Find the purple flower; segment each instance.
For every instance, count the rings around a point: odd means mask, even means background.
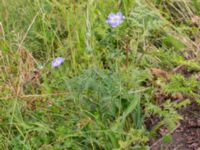
[[[52,67],[54,67],[54,68],[59,66],[63,63],[65,59],[61,57],[59,57],[55,58],[52,62]]]
[[[105,21],[114,28],[118,26],[124,21],[125,17],[126,16],[122,16],[124,15],[120,12],[119,12],[115,14],[114,13],[110,13],[107,20]]]

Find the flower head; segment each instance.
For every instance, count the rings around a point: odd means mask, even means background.
[[[61,57],[59,57],[55,58],[52,62],[52,67],[57,67],[61,65],[64,61],[65,59]]]
[[[123,22],[125,18],[121,12],[119,12],[115,14],[114,13],[110,13],[107,20],[106,21],[107,23],[113,27],[117,27],[118,26]]]

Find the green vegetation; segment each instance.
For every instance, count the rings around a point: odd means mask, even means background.
[[[159,128],[164,127],[169,131],[173,130],[181,118],[176,109],[191,103],[187,99],[195,99],[199,104],[200,94],[200,86],[197,75],[200,70],[199,56],[200,48],[200,2],[196,0],[187,1],[145,0],[0,0],[0,132],[0,149],[5,150],[66,150],[112,150],[150,149],[147,142],[156,135]],[[121,11],[126,18],[123,23],[115,28],[110,27],[106,22],[107,17],[111,12],[115,13]],[[64,63],[55,69],[51,67],[52,60],[57,57],[65,58]],[[145,121],[152,116],[156,116],[160,120],[149,128]],[[167,97],[160,102],[154,95],[159,90]],[[152,74],[151,68],[157,68],[161,71],[165,70],[167,75]],[[177,101],[176,94],[184,94],[182,101]],[[164,141],[171,140],[169,136]]]

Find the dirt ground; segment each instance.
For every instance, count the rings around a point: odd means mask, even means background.
[[[153,145],[151,147],[152,150],[200,150],[200,107],[198,104],[194,103],[193,103],[185,108],[184,108],[179,111],[183,116],[183,119],[177,129],[173,131],[172,136],[172,140],[168,143],[163,143],[162,140],[155,141]]]

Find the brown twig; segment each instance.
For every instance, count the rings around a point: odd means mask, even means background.
[[[5,40],[5,34],[2,23],[0,21],[0,39],[3,38],[1,39]]]
[[[65,93],[59,93],[45,94],[31,95],[25,95],[13,96],[5,97],[1,97],[0,100],[6,100],[18,98],[22,99],[31,98],[43,97],[44,99],[44,97],[55,96],[61,96],[68,95],[68,92],[63,92]]]
[[[76,14],[76,0],[74,0],[74,14]]]
[[[126,68],[128,68],[129,64],[129,44],[128,37],[126,37],[125,41],[125,45],[126,59]]]

